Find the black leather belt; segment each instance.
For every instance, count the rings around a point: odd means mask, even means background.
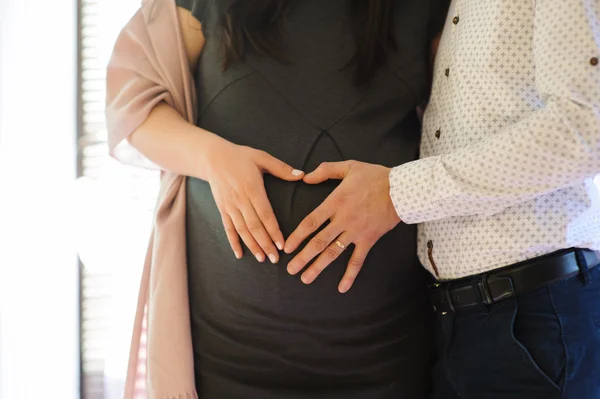
[[[579,274],[583,268],[591,269],[600,263],[600,252],[581,249],[574,249],[554,253],[482,274],[448,282],[440,282],[430,286],[430,297],[435,311],[445,313],[470,309],[483,304],[490,305],[505,299],[523,294]]]

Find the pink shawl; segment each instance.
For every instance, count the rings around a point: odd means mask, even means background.
[[[134,327],[124,399],[145,397],[152,399],[194,399],[198,397],[195,389],[193,359],[189,315],[185,237],[185,177],[163,172],[154,227],[144,266]],[[119,34],[107,71],[107,121],[111,154],[122,162],[148,167],[154,166],[131,146],[126,139],[134,130],[144,122],[153,108],[162,101],[169,104],[191,123],[195,122],[196,104],[193,78],[190,72],[174,0],[147,0]],[[136,380],[146,367],[146,385]],[[142,334],[145,325],[147,329],[146,343]],[[145,352],[146,364],[142,364]]]

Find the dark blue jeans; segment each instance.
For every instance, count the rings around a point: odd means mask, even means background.
[[[537,399],[600,399],[600,265],[584,274],[515,298],[510,298],[490,306],[482,306],[476,310],[438,315],[438,348],[440,357],[434,369],[434,392],[431,399]]]

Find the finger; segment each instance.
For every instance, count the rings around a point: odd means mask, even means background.
[[[301,279],[306,284],[310,284],[334,261],[344,252],[351,243],[351,240],[348,233],[343,233],[330,244],[327,247],[319,256],[315,262],[304,272]]]
[[[265,260],[265,256],[261,248],[254,238],[247,226],[244,218],[242,214],[238,209],[233,211],[228,214],[231,218],[237,232],[245,244],[259,262],[263,262]]]
[[[271,205],[267,197],[266,192],[262,186],[257,192],[257,195],[250,195],[250,200],[261,222],[266,229],[273,242],[274,242],[278,250],[283,250],[284,238],[279,226]]]
[[[306,245],[304,249],[291,260],[287,267],[288,273],[294,275],[300,272],[313,259],[324,251],[330,250],[330,245],[342,232],[342,228],[332,223],[320,232]]]
[[[347,175],[352,161],[346,161],[342,162],[326,162],[322,163],[319,167],[312,172],[306,175],[303,179],[305,183],[310,184],[319,184],[331,179],[341,180]]]
[[[243,217],[248,230],[258,244],[262,248],[261,253],[265,252],[272,263],[276,263],[279,259],[278,252],[273,243],[273,241],[267,232],[250,201],[248,199],[240,208]],[[255,255],[261,263],[264,259],[264,258],[257,256]]]
[[[372,247],[372,245],[367,245],[364,244],[360,245],[356,245],[352,255],[345,273],[340,283],[338,288],[339,292],[343,294],[348,292],[350,290],[354,283],[364,264],[368,254]]]
[[[288,181],[296,181],[301,180],[304,176],[304,172],[300,170],[294,168],[282,161],[276,158],[265,152],[260,152],[258,159],[258,164],[262,169],[263,171],[281,179]]]
[[[318,230],[321,226],[333,216],[335,209],[330,196],[318,207],[305,218],[296,229],[288,238],[285,243],[284,251],[289,254],[295,251],[300,245],[303,242],[312,234]]]
[[[222,213],[221,215],[226,234],[231,247],[237,259],[241,259],[243,252],[238,233],[229,215]]]

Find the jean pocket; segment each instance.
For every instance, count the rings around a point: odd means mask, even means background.
[[[544,300],[538,298],[535,302],[520,303],[516,306],[512,324],[512,338],[514,342],[521,351],[524,359],[537,373],[561,392],[564,383],[567,358],[563,338],[563,334],[560,320],[555,311],[550,299]]]

